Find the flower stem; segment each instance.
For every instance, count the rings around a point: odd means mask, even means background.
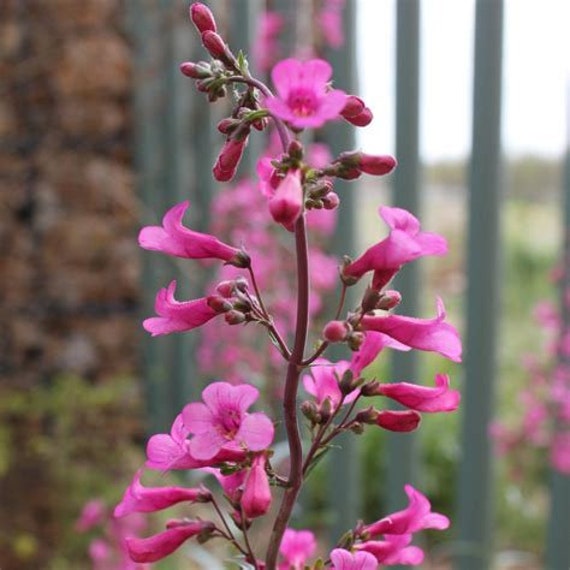
[[[266,570],[275,570],[277,557],[280,544],[301,488],[303,480],[303,450],[297,420],[297,393],[308,331],[309,307],[309,282],[308,249],[305,216],[301,215],[295,224],[295,235],[297,266],[297,312],[295,336],[293,349],[287,370],[283,404],[285,426],[289,445],[290,465],[288,487],[285,491],[279,511],[274,524],[266,558]]]

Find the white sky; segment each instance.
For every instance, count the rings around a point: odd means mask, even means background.
[[[566,115],[570,76],[570,0],[505,0],[504,64],[503,69],[503,142],[506,152],[512,156],[530,153],[553,157],[561,155],[565,147],[568,129]],[[473,52],[475,0],[422,0],[421,5],[421,152],[426,161],[466,156],[469,151],[471,135]],[[369,152],[394,152],[394,120],[395,0],[358,0],[359,48],[361,56],[361,94],[374,113],[375,119],[371,125],[359,130],[361,147]]]

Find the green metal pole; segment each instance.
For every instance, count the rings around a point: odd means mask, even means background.
[[[550,497],[551,504],[547,535],[546,566],[549,570],[568,570],[570,563],[570,475],[551,470]],[[570,330],[570,302],[567,296],[570,289],[570,99],[568,106],[569,137],[565,158],[563,187],[564,195],[564,232],[565,237],[563,257],[564,261],[564,273],[561,285],[561,337]],[[566,354],[559,348],[559,361],[561,366],[570,369],[570,355]]]
[[[393,205],[407,209],[419,217],[420,209],[419,189],[420,185],[419,129],[420,29],[420,0],[404,0],[397,3],[396,38],[396,153],[399,165],[395,172],[393,182]],[[387,508],[389,513],[401,509],[406,503],[403,487],[406,483],[415,484],[417,477],[417,436],[412,433],[404,434],[388,433],[388,447]],[[417,261],[402,268],[394,282],[394,288],[402,293],[402,303],[398,310],[399,314],[418,315],[419,307],[420,268]],[[414,351],[407,353],[393,351],[391,377],[396,381],[414,382],[418,377],[418,365],[417,356]]]
[[[354,434],[347,434],[334,442],[342,449],[335,449],[329,454],[330,476],[328,482],[333,499],[334,515],[331,531],[331,542],[336,542],[349,528],[353,527],[359,515],[360,499],[360,473],[358,439]],[[342,49],[337,51],[330,50],[326,57],[333,67],[335,85],[350,93],[358,93],[358,80],[357,76],[355,31],[356,21],[356,2],[350,0],[345,6],[344,29],[346,41]],[[355,205],[354,196],[357,190],[355,181],[349,184],[338,179],[335,183],[335,190],[341,198],[338,221],[332,248],[337,255],[355,255]],[[348,149],[352,149],[356,143],[354,128],[346,124],[339,122],[326,126],[325,141],[330,147],[333,156]],[[329,351],[326,355],[334,360],[338,358],[346,358],[348,354]],[[347,307],[354,306],[354,297],[347,299]]]
[[[501,115],[503,0],[477,0],[476,7],[474,92],[473,103],[473,134],[470,170],[467,313],[465,380],[463,403],[462,456],[459,473],[459,488],[457,524],[459,541],[458,566],[461,570],[488,570],[492,548],[492,451],[488,433],[488,426],[493,417],[499,313],[499,276],[500,262],[499,217],[501,205]]]

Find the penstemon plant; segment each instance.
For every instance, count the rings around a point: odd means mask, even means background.
[[[443,255],[448,250],[444,237],[421,231],[418,219],[400,208],[380,207],[380,215],[389,228],[389,235],[354,260],[345,257],[339,268],[310,255],[309,233],[316,211],[321,221],[341,204],[334,190],[334,178],[352,180],[364,173],[379,176],[393,171],[396,159],[353,151],[315,161],[299,137],[306,129],[318,129],[329,121],[344,119],[358,127],[370,123],[373,115],[360,98],[331,87],[332,66],[320,59],[279,61],[270,72],[275,91],[250,74],[244,54],[235,55],[218,32],[213,13],[202,3],[193,3],[189,14],[212,61],[183,62],[181,70],[211,102],[226,96],[229,89],[234,96],[233,112],[217,126],[226,139],[212,171],[218,182],[232,181],[252,130],[264,131],[274,127],[281,149],[269,151],[257,165],[259,194],[248,193],[252,211],[258,214],[262,203],[268,220],[294,239],[293,271],[296,277],[294,308],[285,310],[257,276],[263,263],[250,254],[259,244],[236,246],[211,235],[187,229],[182,220],[189,202],[176,205],[165,214],[162,226],[143,227],[138,238],[142,248],[187,259],[214,259],[231,268],[231,276],[218,283],[210,295],[187,301],[177,301],[175,280],[157,293],[154,315],[142,324],[152,336],[187,332],[215,319],[229,326],[253,323],[265,330],[270,341],[267,346],[282,363],[280,375],[280,417],[272,417],[261,411],[251,411],[261,392],[253,385],[235,378],[210,383],[202,392],[202,402],[189,402],[174,420],[170,433],[153,435],[148,442],[146,468],[157,470],[206,470],[217,478],[220,490],[215,492],[206,487],[145,487],[141,482],[142,470],[138,472],[114,512],[117,517],[158,511],[179,503],[201,503],[211,507],[211,515],[191,518],[169,520],[164,531],[148,538],[127,537],[126,548],[135,563],[151,563],[166,557],[192,537],[201,543],[218,538],[226,541],[240,567],[269,570],[314,569],[371,570],[383,565],[422,563],[424,552],[411,544],[415,532],[428,528],[445,529],[450,523],[446,516],[432,512],[428,499],[411,485],[404,486],[410,505],[370,524],[355,522],[329,554],[312,562],[317,543],[312,531],[287,528],[301,489],[312,468],[339,434],[350,432],[361,434],[367,425],[404,433],[418,428],[422,412],[450,412],[459,406],[459,392],[450,388],[448,375],[436,375],[434,388],[404,382],[388,383],[364,379],[362,372],[384,348],[432,351],[456,362],[461,360],[461,343],[456,329],[447,322],[442,300],[437,300],[437,314],[432,320],[391,314],[401,298],[398,292],[385,288],[403,265],[426,255]],[[312,312],[311,268],[315,265],[341,283],[337,309],[324,327],[313,350],[306,348]],[[272,463],[276,422],[283,424],[289,453],[286,467]],[[344,306],[348,288],[368,277],[372,277],[357,306],[348,312]],[[324,355],[332,343],[344,343],[354,352],[350,361],[329,362]],[[252,525],[265,517],[272,534],[261,545],[253,540]],[[380,395],[399,403],[406,409],[395,411],[361,404]],[[299,403],[300,382],[310,397]]]

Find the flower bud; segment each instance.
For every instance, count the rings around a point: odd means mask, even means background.
[[[397,162],[395,158],[389,155],[383,155],[377,156],[360,153],[360,157],[359,166],[361,171],[371,175],[378,175],[378,176],[387,174],[393,170],[396,166]]]
[[[401,294],[397,291],[393,290],[388,290],[381,293],[380,297],[376,306],[377,309],[385,310],[389,310],[395,307],[400,304],[402,298]]]
[[[344,118],[353,125],[360,127],[364,127],[371,123],[373,119],[373,115],[370,109],[367,106],[361,113],[353,117],[349,118]]]
[[[346,338],[350,330],[347,325],[344,321],[331,321],[326,324],[323,330],[323,336],[327,341],[332,343],[343,342]]]
[[[190,18],[193,23],[199,32],[202,33],[209,31],[216,32],[217,29],[214,17],[210,9],[205,5],[199,2],[195,2],[190,7]]]
[[[268,478],[265,467],[266,461],[266,457],[262,454],[255,457],[244,484],[244,490],[241,501],[241,505],[245,516],[249,518],[255,518],[263,515],[268,511],[272,501],[271,491]]]
[[[209,307],[218,313],[223,313],[232,310],[232,304],[222,297],[216,295],[212,295],[207,297],[207,303]]]
[[[390,431],[399,432],[407,432],[414,431],[418,427],[421,420],[421,416],[417,411],[411,410],[398,411],[390,410],[383,410],[378,413],[376,420],[376,425]]]
[[[235,281],[231,280],[227,280],[219,283],[216,287],[216,291],[225,299],[233,297],[235,293],[236,286]]]
[[[338,196],[335,192],[331,192],[322,198],[322,202],[325,209],[332,210],[338,207],[340,203],[340,200]]]
[[[222,148],[213,169],[214,177],[219,181],[228,181],[232,179],[235,174],[247,143],[247,137],[242,140],[235,138],[228,139]]]
[[[301,142],[295,139],[289,144],[288,153],[291,158],[296,161],[301,161],[303,158],[303,146]]]
[[[231,135],[238,127],[241,123],[241,121],[230,117],[226,117],[220,121],[217,125],[217,130],[221,133],[225,135]]]
[[[349,119],[357,116],[365,109],[365,105],[364,101],[360,98],[353,95],[349,95],[346,100],[345,105],[341,112],[341,114],[345,119]]]
[[[231,325],[235,325],[244,323],[247,319],[245,314],[237,310],[232,310],[225,313],[224,317],[227,324]]]
[[[319,409],[320,421],[319,423],[323,423],[327,421],[330,417],[334,410],[334,406],[330,397],[327,396],[320,405]]]
[[[205,79],[210,78],[212,74],[210,66],[207,63],[203,62],[196,63],[188,61],[180,64],[180,70],[184,75],[193,79]]]
[[[227,47],[220,35],[213,31],[208,30],[203,33],[201,37],[203,45],[210,54],[214,58],[224,61],[227,57]]]
[[[293,226],[301,214],[303,206],[303,192],[300,175],[300,171],[295,170],[287,173],[285,177],[280,183],[275,191],[274,195],[269,200],[269,209],[272,216],[276,222],[281,224],[287,229],[293,231]]]

